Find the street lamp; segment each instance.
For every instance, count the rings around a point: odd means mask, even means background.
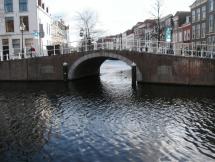
[[[23,21],[23,20],[22,18],[20,26],[20,30],[22,34],[22,49],[21,53],[22,51],[21,57],[24,58],[24,53],[23,40],[23,32],[25,31],[25,27],[26,27]]]
[[[84,33],[83,27],[82,29],[81,27],[80,33],[80,37],[83,37]]]

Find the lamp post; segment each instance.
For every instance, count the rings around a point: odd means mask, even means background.
[[[82,38],[84,35],[84,29],[82,27],[80,30],[80,37]],[[84,51],[83,48],[83,41],[81,41],[81,52]]]
[[[25,30],[25,25],[23,21],[23,20],[22,18],[20,26],[20,30],[22,34],[22,46],[21,53],[22,51],[21,57],[24,58],[24,53],[23,40],[23,33]]]

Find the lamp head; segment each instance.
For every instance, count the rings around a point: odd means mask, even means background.
[[[23,21],[23,19],[21,19],[20,30],[20,31],[24,31],[26,26],[25,25]]]

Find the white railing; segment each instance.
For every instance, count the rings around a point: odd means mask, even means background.
[[[80,41],[78,42],[72,42],[69,44],[62,46],[58,45],[48,46],[43,46],[42,50],[36,51],[31,51],[30,48],[24,48],[24,53],[22,53],[20,48],[14,48],[11,50],[0,51],[0,61],[12,60],[19,59],[37,57],[49,56],[54,55],[67,54],[75,52],[79,53],[88,52],[89,55],[91,51],[105,50],[126,51],[130,51],[142,53],[148,53],[155,54],[168,55],[188,57],[193,57],[206,58],[215,59],[215,46],[207,45],[195,45],[195,46],[190,43],[172,43],[152,41],[135,41],[133,40],[124,42],[122,41],[115,41],[117,40],[111,41],[109,38],[108,41],[99,42],[95,42],[88,44],[84,44],[82,43],[81,45],[71,46],[75,43],[77,44],[79,43],[80,45]]]
[[[193,57],[208,58],[215,59],[215,46],[209,45],[198,45],[198,44],[194,46],[193,44],[189,43],[175,43],[161,42],[153,41],[155,42],[149,41],[140,41],[136,42],[132,41],[128,41],[126,46],[121,43],[119,46],[119,44],[115,44],[110,47],[106,42],[96,44],[96,50],[109,50],[130,51],[146,53],[159,54],[171,55],[189,57]]]

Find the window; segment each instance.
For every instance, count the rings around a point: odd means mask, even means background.
[[[13,39],[12,41],[12,45],[14,50],[14,54],[17,54],[18,55],[20,51],[20,39]]]
[[[49,34],[49,24],[47,23],[46,29],[47,27],[46,32],[48,36]]]
[[[28,1],[26,0],[19,0],[19,11],[21,12],[29,10],[28,9]]]
[[[213,15],[210,15],[209,18],[209,32],[213,32]]]
[[[191,40],[190,39],[190,30],[187,30],[187,41]]]
[[[195,22],[195,10],[193,10],[192,13],[192,22]]]
[[[186,16],[186,23],[190,23],[190,16]]]
[[[9,40],[7,39],[2,39],[2,43],[3,55],[3,60],[7,60],[8,58],[8,54],[10,53],[9,48]]]
[[[20,39],[14,39],[12,40],[13,48],[19,49],[20,47]]]
[[[200,7],[199,9],[198,7],[197,12],[197,21],[200,21],[201,17]]]
[[[195,26],[192,26],[192,39],[195,39]]]
[[[21,16],[20,19],[20,25],[22,22],[22,20],[25,26],[25,31],[29,31],[29,23],[28,16]]]
[[[206,18],[206,6],[203,6],[202,9],[202,20],[205,20]]]
[[[5,46],[9,46],[9,40],[7,39],[2,39],[2,45]]]
[[[201,37],[204,38],[205,38],[206,29],[206,25],[207,24],[203,23],[201,25]]]
[[[13,0],[4,0],[4,6],[5,12],[13,12]]]
[[[189,41],[190,39],[190,30],[185,30],[184,33],[184,41]]]
[[[200,34],[201,30],[200,32],[201,27],[199,23],[197,26],[196,24],[196,39],[199,39],[200,38]]]
[[[182,34],[184,33],[180,32],[179,33],[179,42],[182,42],[183,40]]]
[[[213,11],[214,9],[214,0],[209,0],[209,11]]]
[[[211,45],[207,47],[208,51],[215,51],[214,45],[215,45],[215,37],[214,36],[210,36],[210,37],[209,36],[207,42],[208,45]],[[212,46],[211,46],[212,45]]]
[[[187,31],[185,29],[184,34],[184,39],[183,37],[184,41],[187,41]]]
[[[6,32],[14,32],[14,18],[12,17],[6,17],[5,20],[5,24]]]
[[[32,48],[30,47],[33,46],[33,39],[25,39],[25,47],[28,49]]]

